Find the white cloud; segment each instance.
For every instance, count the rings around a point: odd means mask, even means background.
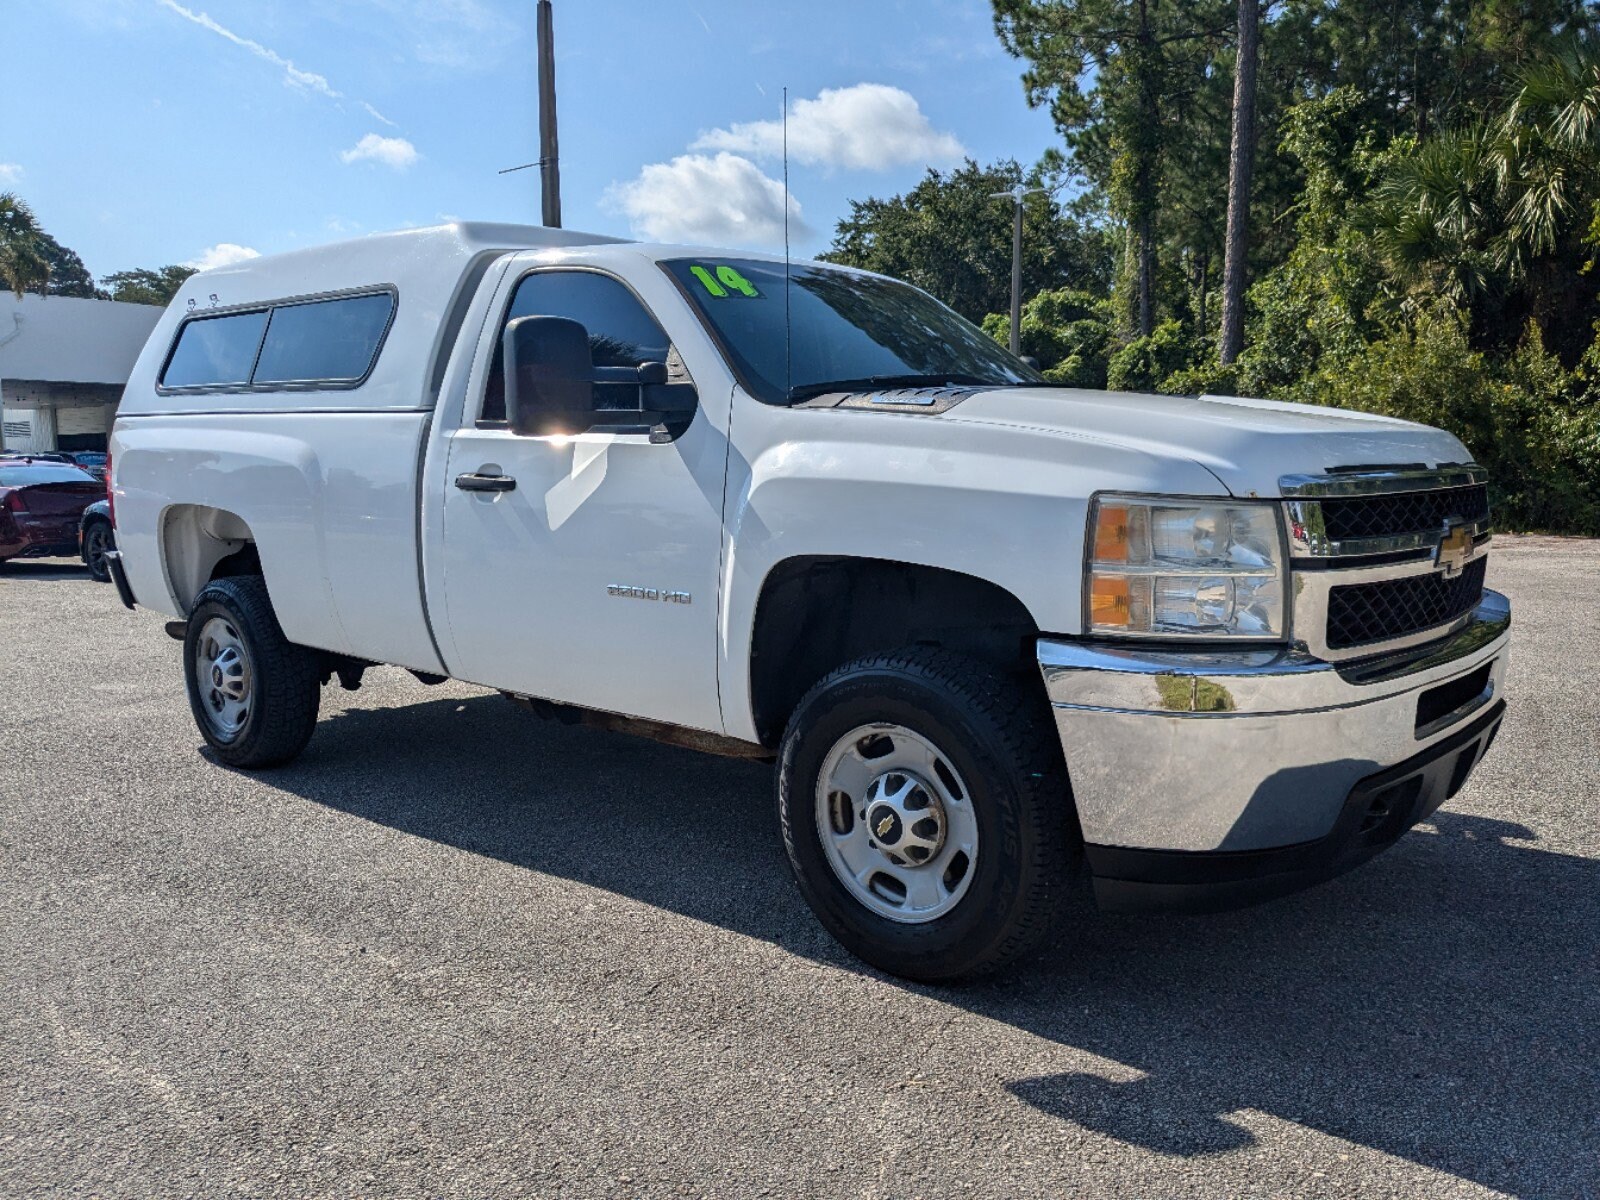
[[[24,171],[21,165],[14,163],[0,162],[0,185],[6,185],[18,183],[22,178]]]
[[[238,34],[222,25],[206,13],[194,11],[172,0],[156,0],[160,5],[184,19],[221,37],[282,70],[288,84],[317,93],[334,100],[343,100],[344,94],[333,87],[325,76],[296,67],[292,61],[260,43]],[[395,124],[365,101],[359,101],[360,105],[371,115],[385,124]]]
[[[686,154],[664,163],[646,165],[635,180],[613,185],[605,194],[607,208],[625,215],[635,233],[650,240],[736,246],[781,246],[784,238],[784,187],[748,160],[725,152],[713,156]],[[811,232],[801,218],[800,206],[790,196],[788,206],[791,237],[802,238]]]
[[[204,249],[196,258],[187,261],[184,265],[203,271],[237,264],[260,256],[260,252],[252,248],[237,244],[223,242]]]
[[[954,162],[967,153],[957,137],[934,129],[913,95],[901,89],[880,84],[862,83],[851,87],[823,90],[816,99],[795,100],[789,112],[788,147],[793,160],[810,165],[867,169]],[[782,155],[783,123],[777,119],[736,124],[704,133],[691,145],[691,149],[743,152],[770,159]]]
[[[397,170],[403,170],[415,164],[420,156],[414,145],[404,138],[383,136],[376,133],[368,133],[356,145],[340,154],[341,161],[347,164],[363,161],[377,162]]]

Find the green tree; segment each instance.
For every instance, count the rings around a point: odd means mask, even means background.
[[[1239,0],[1235,84],[1231,123],[1231,141],[1228,189],[1226,246],[1220,360],[1225,365],[1233,363],[1242,348],[1244,328],[1244,297],[1249,236],[1250,200],[1256,137],[1256,102],[1260,12],[1260,0]]]
[[[1049,108],[1064,142],[1044,166],[1083,181],[1068,213],[1075,246],[1094,247],[1111,268],[1052,280],[1030,264],[1019,339],[1052,381],[1075,386],[1242,393],[1373,411],[1438,425],[1458,435],[1493,474],[1497,519],[1508,526],[1600,533],[1600,54],[1590,0],[1260,0],[1256,87],[1249,88],[1247,31],[1256,0],[992,0],[999,37],[1024,63],[1028,102]],[[959,205],[944,193],[950,177],[930,176],[929,192],[861,206],[840,231],[838,258],[909,277],[983,322],[989,336],[1007,339],[1005,204],[987,198],[1017,181],[973,178]],[[1246,332],[1239,357],[1225,365],[1214,298],[1219,274],[1248,285],[1228,324]],[[1253,92],[1255,147],[1248,197],[1232,150],[1247,149],[1245,99]],[[1030,247],[1053,225],[1046,212],[1029,210]]]
[[[19,298],[28,290],[36,290],[43,294],[50,280],[50,263],[45,238],[30,207],[14,193],[0,193],[0,284],[10,288]]]
[[[169,302],[187,279],[195,273],[195,268],[179,265],[169,265],[157,270],[135,269],[113,273],[102,278],[101,284],[108,298],[117,301],[165,306]]]
[[[1528,315],[1539,324],[1546,342],[1569,364],[1585,351],[1597,292],[1597,217],[1600,213],[1600,50],[1575,44],[1521,72],[1520,87],[1498,126],[1498,177],[1506,221],[1504,261],[1514,283],[1526,298]]]
[[[1383,169],[1355,221],[1370,234],[1392,278],[1391,287],[1414,309],[1443,296],[1467,313],[1473,346],[1511,350],[1529,318],[1537,323],[1543,343],[1572,366],[1590,347],[1597,289],[1594,213],[1600,212],[1600,52],[1573,45],[1519,72],[1519,86],[1503,108],[1463,127],[1442,131],[1424,140],[1398,138],[1385,155]]]
[[[1188,102],[1204,86],[1211,61],[1229,26],[1228,5],[1215,0],[992,0],[997,33],[1008,52],[1030,64],[1022,77],[1029,105],[1048,108],[1067,145],[1085,159],[1092,181],[1107,191],[1115,215],[1126,225],[1130,246],[1123,272],[1131,281],[1133,323],[1138,335],[1149,336],[1155,328],[1158,263],[1158,224],[1165,159],[1184,129]]]
[[[1499,154],[1489,129],[1481,124],[1439,134],[1419,145],[1407,138],[1389,151],[1384,169],[1357,221],[1375,237],[1375,245],[1393,276],[1424,299],[1442,295],[1457,304],[1467,304],[1495,293],[1505,282],[1505,216],[1496,177]]]
[[[840,222],[831,248],[823,257],[830,261],[899,277],[925,289],[974,322],[1009,308],[1013,213],[1010,202],[992,197],[1025,181],[1033,187],[1048,181],[1037,171],[1026,174],[1017,162],[1001,162],[985,168],[971,161],[951,172],[930,171],[918,185],[902,196],[851,202],[851,214]],[[1110,283],[1111,242],[1107,234],[1069,212],[1049,194],[1028,197],[1024,214],[1023,295],[1066,286],[1103,291]]]
[[[94,280],[79,255],[71,249],[62,245],[51,234],[40,232],[44,256],[51,270],[47,290],[48,294],[82,298],[104,298],[95,286]]]
[[[1151,335],[1134,339],[1116,351],[1108,362],[1107,385],[1111,390],[1150,392],[1168,390],[1167,381],[1200,356],[1191,335],[1180,321],[1170,320],[1160,324]]]
[[[1047,379],[1056,384],[1086,388],[1105,388],[1113,344],[1114,310],[1109,298],[1079,289],[1060,289],[1038,293],[1023,304],[1020,339],[1023,353],[1037,359]],[[983,330],[1000,343],[1009,344],[1010,322],[1008,313],[993,313],[983,321]]]
[[[1329,360],[1293,388],[1287,398],[1374,412],[1446,428],[1462,439],[1475,459],[1489,469],[1497,521],[1512,528],[1600,533],[1600,397],[1581,389],[1582,376],[1569,375],[1544,347],[1535,325],[1530,325],[1518,350],[1495,362],[1470,346],[1460,312],[1443,300],[1410,323],[1348,355]]]

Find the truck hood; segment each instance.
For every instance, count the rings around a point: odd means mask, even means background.
[[[1437,429],[1396,419],[1339,409],[1224,396],[1189,397],[1052,388],[1015,388],[980,392],[942,414],[940,419],[966,423],[985,423],[1114,444],[1161,456],[1188,460],[1206,467],[1234,496],[1277,496],[1281,475],[1320,473],[1336,467],[1413,465],[1434,466],[1471,461],[1469,453],[1455,437]]]

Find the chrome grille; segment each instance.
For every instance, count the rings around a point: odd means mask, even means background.
[[[1483,598],[1487,546],[1491,540],[1487,473],[1474,463],[1428,469],[1419,467],[1334,469],[1320,475],[1286,476],[1280,480],[1289,532],[1295,602],[1295,639],[1320,658],[1341,660],[1386,653],[1419,645],[1449,632],[1476,608]]]
[[[1451,520],[1475,526],[1488,522],[1489,506],[1487,484],[1472,486],[1362,497],[1324,499],[1319,502],[1326,537],[1336,543],[1419,534],[1435,534]]]
[[[1329,594],[1326,638],[1329,648],[1344,649],[1376,642],[1384,642],[1449,623],[1471,612],[1481,601],[1484,587],[1486,559],[1479,557],[1454,578],[1448,578],[1441,572],[1334,587]]]
[[[1475,541],[1488,535],[1490,518],[1486,471],[1470,463],[1461,467],[1358,472],[1335,472],[1321,476],[1288,476],[1280,480],[1289,524],[1292,555],[1297,558],[1327,559],[1399,554],[1435,548],[1450,529],[1463,524]]]

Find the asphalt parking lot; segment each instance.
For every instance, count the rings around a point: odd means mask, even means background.
[[[1194,918],[1098,918],[1065,933],[1042,960],[1008,977],[959,990],[912,987],[859,967],[821,933],[785,872],[767,768],[539,721],[495,695],[380,669],[357,694],[326,689],[319,733],[295,766],[253,777],[208,761],[183,700],[178,644],[68,562],[7,564],[0,578],[0,1195],[791,1196],[1600,1196],[1600,542],[1500,539],[1489,577],[1517,605],[1509,716],[1493,754],[1448,809],[1367,868],[1309,893],[1246,912]]]

